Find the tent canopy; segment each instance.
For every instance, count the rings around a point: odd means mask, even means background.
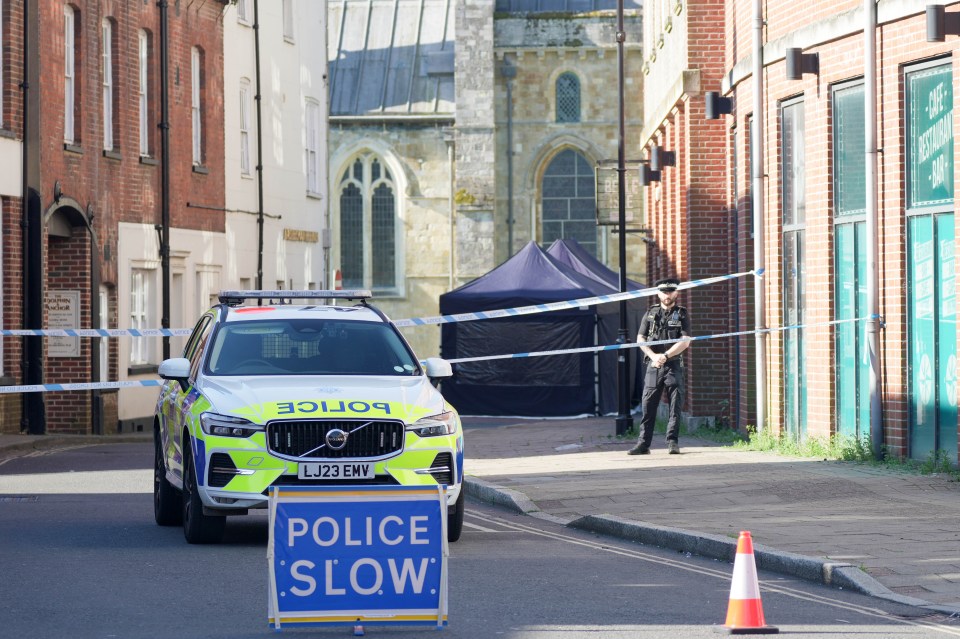
[[[593,353],[560,355],[460,363],[454,365],[454,377],[443,381],[444,396],[463,414],[482,415],[553,416],[588,414],[603,413],[616,411],[616,354],[612,352],[601,358],[599,380],[596,374],[596,357]],[[441,355],[449,359],[578,348],[615,342],[618,324],[618,303],[599,305],[530,315],[446,324],[441,327]],[[535,242],[530,242],[518,253],[492,271],[440,297],[440,312],[446,315],[517,307],[611,294],[619,290],[603,281],[603,272],[593,273],[583,263],[580,270],[546,253]],[[635,335],[639,315],[629,322]],[[572,251],[583,249],[574,243]]]

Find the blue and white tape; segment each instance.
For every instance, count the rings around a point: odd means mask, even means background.
[[[23,385],[0,387],[0,394],[36,392],[69,391],[101,390],[140,387],[158,387],[164,384],[164,380],[134,380],[130,381],[51,384]]]
[[[470,313],[395,320],[394,324],[401,327],[435,325],[523,315],[587,307],[605,303],[622,301],[655,295],[659,290],[655,287],[612,294],[566,301]],[[0,336],[45,336],[68,337],[154,337],[189,336],[193,329],[189,328],[169,329],[155,328],[153,329],[20,329],[0,330]],[[688,289],[708,285],[753,274],[758,277],[762,276],[764,269],[683,282],[678,286],[678,290]]]
[[[410,326],[433,325],[507,317],[587,307],[605,303],[622,301],[655,295],[659,290],[655,287],[612,294],[566,301],[496,310],[419,318],[395,320],[394,324],[401,327]],[[678,286],[678,290],[687,289],[712,284],[753,274],[758,277],[762,276],[764,269],[683,282]]]
[[[141,337],[189,336],[194,329],[188,328],[168,329],[157,328],[153,329],[12,329],[0,331],[1,336],[45,336],[68,337],[122,337],[126,336]]]
[[[793,325],[773,328],[749,330],[701,336],[696,336],[669,340],[649,341],[644,342],[646,346],[672,344],[683,341],[692,342],[738,336],[751,335],[827,326],[876,319],[877,316],[828,321],[820,323]],[[449,363],[453,364],[480,361],[484,361],[570,354],[600,352],[636,348],[640,347],[640,343],[627,343],[610,345],[548,351],[482,356],[467,358],[447,359]]]
[[[165,383],[163,380],[138,380],[134,381],[57,384],[27,385],[0,387],[0,394],[35,392],[100,390],[139,387],[158,387]],[[794,325],[755,330],[749,330],[668,340],[651,341],[645,342],[646,346],[672,344],[681,341],[700,341],[730,337],[769,333],[828,326],[864,321],[871,319],[879,319],[879,315],[809,324]],[[472,362],[572,354],[580,354],[636,348],[641,345],[637,343],[629,343],[550,351],[530,352],[451,359],[446,360],[452,364]]]

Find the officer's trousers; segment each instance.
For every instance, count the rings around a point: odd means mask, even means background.
[[[642,416],[640,422],[641,442],[649,446],[652,440],[658,409],[663,392],[666,390],[669,404],[669,414],[666,437],[667,441],[678,442],[679,432],[684,395],[684,368],[682,359],[677,358],[668,362],[658,369],[653,367],[648,360],[644,377],[644,388],[642,398]]]

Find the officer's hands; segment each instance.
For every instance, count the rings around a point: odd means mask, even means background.
[[[662,367],[667,361],[667,356],[664,354],[657,354],[653,359],[652,357],[651,363],[653,367],[658,369]]]

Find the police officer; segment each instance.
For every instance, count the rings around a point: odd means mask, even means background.
[[[646,357],[646,368],[642,400],[641,434],[637,445],[627,452],[631,455],[649,454],[657,412],[663,391],[666,390],[669,403],[669,416],[666,439],[669,454],[679,454],[678,439],[684,393],[684,370],[682,354],[689,346],[689,341],[647,346],[645,342],[677,339],[690,336],[690,324],[688,311],[677,303],[679,279],[665,278],[657,282],[659,303],[650,307],[641,320],[637,340]]]

